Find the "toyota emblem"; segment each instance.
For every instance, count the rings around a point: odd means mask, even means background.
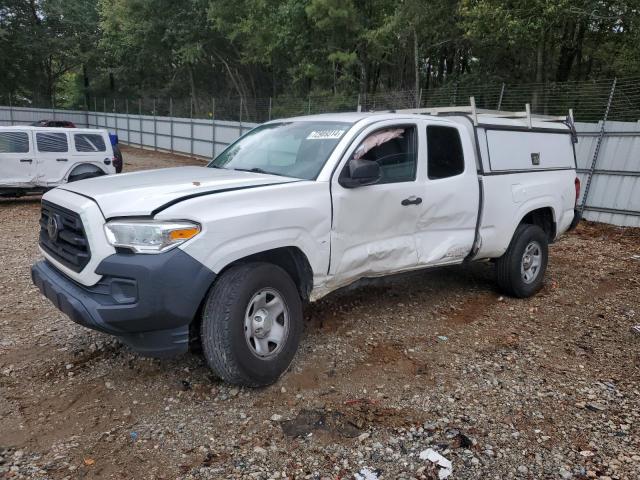
[[[47,226],[46,228],[48,236],[51,241],[55,241],[57,238],[59,232],[59,228],[58,221],[55,216],[54,217],[53,215],[48,218],[47,222]]]

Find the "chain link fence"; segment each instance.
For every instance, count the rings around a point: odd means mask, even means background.
[[[91,97],[80,104],[52,99],[45,96],[36,96],[30,98],[0,94],[0,104],[7,106],[56,109],[61,110],[66,108],[97,112],[148,115],[203,119],[214,119],[253,123],[261,123],[273,119],[329,112],[372,111],[469,105],[469,97],[474,96],[478,108],[511,111],[523,111],[528,102],[531,106],[532,113],[564,116],[572,108],[576,121],[597,122],[604,117],[609,98],[613,94],[609,115],[610,120],[637,121],[640,117],[640,78],[617,78],[614,91],[614,79],[549,83],[509,84],[505,83],[471,84],[452,82],[440,87],[418,90],[394,91],[363,95],[353,94],[314,94],[306,97],[282,96],[259,98],[200,96],[193,98],[151,98]]]

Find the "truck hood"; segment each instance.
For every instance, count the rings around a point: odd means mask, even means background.
[[[66,184],[58,188],[75,193],[94,200],[98,204],[106,219],[125,216],[143,216],[152,215],[173,204],[189,198],[215,193],[299,181],[299,179],[258,173],[193,166],[189,166],[136,172],[99,177]]]

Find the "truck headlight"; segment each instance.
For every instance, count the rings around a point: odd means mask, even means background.
[[[155,254],[167,251],[194,237],[200,232],[201,228],[199,224],[193,222],[183,221],[124,220],[115,220],[106,223],[104,227],[107,239],[112,246],[127,248],[137,253]]]

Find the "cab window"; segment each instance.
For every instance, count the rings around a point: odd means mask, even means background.
[[[429,125],[427,129],[428,179],[443,179],[461,174],[464,170],[464,158],[459,133],[456,128],[434,125]]]
[[[379,183],[390,183],[414,181],[416,177],[417,151],[415,126],[395,126],[373,132],[357,147],[352,156],[353,159],[363,159],[377,162],[380,166],[381,176]]]

